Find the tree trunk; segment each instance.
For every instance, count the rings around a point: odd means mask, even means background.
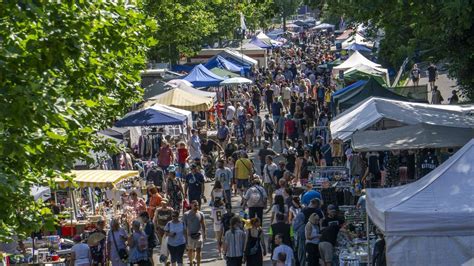
[[[283,31],[286,32],[286,16],[287,15],[283,14]]]

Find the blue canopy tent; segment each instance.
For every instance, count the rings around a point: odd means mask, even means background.
[[[172,71],[180,73],[180,72],[184,72],[188,73],[197,65],[172,65],[171,68]]]
[[[210,70],[217,67],[223,69],[236,73],[240,73],[242,69],[242,67],[235,64],[231,62],[223,57],[219,55],[217,55],[213,57],[205,64],[204,65],[205,67]]]
[[[261,48],[268,49],[272,48],[273,46],[268,44],[261,40],[255,37],[253,37],[250,42],[251,43]]]
[[[152,106],[145,109],[134,111],[130,113],[120,120],[115,123],[115,126],[119,127],[150,126],[176,125],[183,125],[187,118],[186,116],[165,112],[158,110]]]
[[[355,43],[353,43],[344,49],[349,50],[363,52],[371,52],[372,50],[366,46],[361,44]]]
[[[224,78],[219,76],[211,72],[211,71],[201,64],[199,64],[185,77],[183,79],[188,81],[192,83],[195,88],[204,87],[219,86],[220,82],[221,82],[226,79]]]

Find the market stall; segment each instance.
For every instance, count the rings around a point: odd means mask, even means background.
[[[414,125],[423,123],[427,124],[453,127],[458,128],[474,128],[474,116],[471,115],[474,111],[474,105],[435,105],[420,103],[406,102],[380,98],[372,97],[353,106],[337,116],[330,122],[330,131],[333,139],[338,138],[344,141],[348,141],[356,131],[363,131],[379,124],[380,128],[387,129],[397,127],[404,125]]]
[[[367,211],[374,224],[385,234],[387,265],[471,265],[474,257],[474,222],[474,201],[472,196],[474,189],[474,169],[473,165],[474,151],[474,140],[471,140],[453,156],[437,168],[416,182],[406,185],[397,187],[377,189],[367,189]]]
[[[204,87],[219,86],[220,82],[221,82],[226,79],[225,78],[218,76],[211,72],[211,71],[201,64],[200,64],[193,68],[193,69],[187,76],[182,79],[193,84],[194,87],[198,88],[200,87]]]
[[[148,101],[144,103],[144,107],[148,107],[153,105],[158,104],[166,105],[190,111],[208,111],[212,107],[213,103],[213,99],[207,97],[197,96],[177,88],[168,91],[164,93],[151,98]]]

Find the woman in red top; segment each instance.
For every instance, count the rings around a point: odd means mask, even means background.
[[[174,160],[174,156],[169,144],[167,141],[163,141],[163,142],[160,149],[158,157],[158,164],[166,173],[168,172],[168,168]]]
[[[296,132],[296,122],[293,120],[291,115],[287,115],[286,120],[284,124],[284,133],[285,133],[287,138],[293,140],[295,140]]]
[[[178,143],[177,158],[178,156],[177,160],[179,165],[181,176],[184,176],[184,173],[185,167],[190,155],[185,143],[184,142],[180,142]]]

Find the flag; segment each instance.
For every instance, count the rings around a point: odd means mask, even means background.
[[[343,16],[340,17],[339,30],[345,30],[346,25],[344,20]]]
[[[241,27],[242,31],[246,31],[247,29],[245,22],[245,18],[242,12],[240,14],[240,29]]]

